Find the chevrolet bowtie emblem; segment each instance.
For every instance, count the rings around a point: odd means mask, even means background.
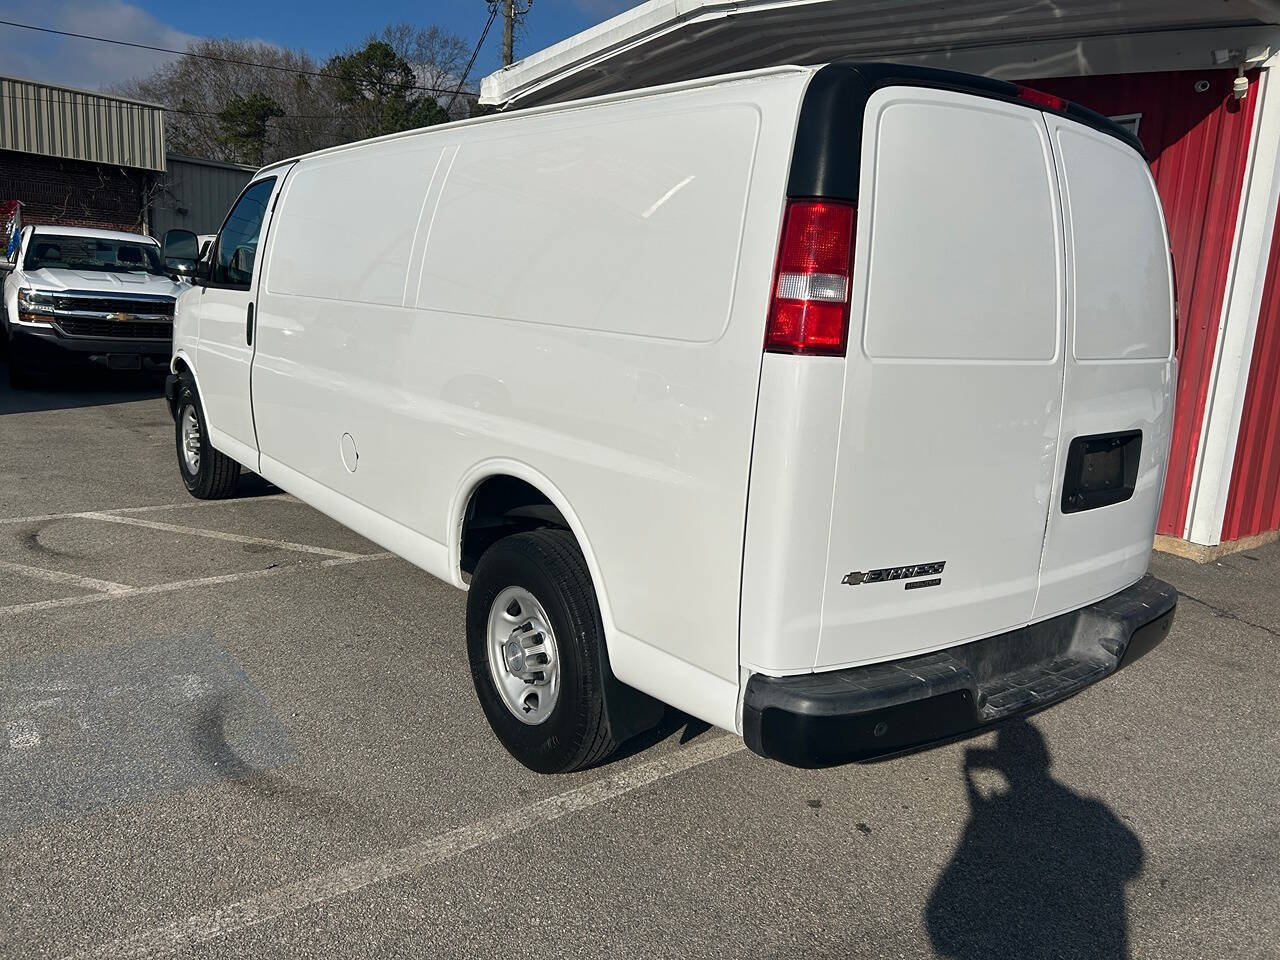
[[[119,312],[117,313],[107,314],[107,319],[114,322],[132,322],[137,319],[134,314]]]

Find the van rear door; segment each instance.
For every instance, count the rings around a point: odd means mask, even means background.
[[[1042,113],[1028,106],[940,89],[892,85],[872,93],[866,105],[848,351],[820,633],[815,667],[828,668],[899,657],[1018,627],[1033,617],[1047,517],[1057,478],[1065,345],[1064,227],[1051,140]]]
[[[1155,184],[1145,161],[1125,143],[1071,120],[1046,113],[1063,200],[1066,234],[1068,335],[1062,427],[1041,570],[1041,584],[1033,615],[1037,620],[1099,600],[1140,579],[1146,572],[1161,497],[1170,438],[1175,370],[1173,358],[1173,300],[1168,241]]]

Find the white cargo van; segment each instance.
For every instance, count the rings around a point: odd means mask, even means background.
[[[1149,650],[1169,630],[1177,593],[1146,574],[1170,437],[1174,382],[1174,296],[1162,210],[1139,144],[1125,130],[1082,108],[1007,83],[918,68],[841,64],[769,69],[462,122],[319,152],[261,170],[229,214],[194,287],[178,301],[171,386],[180,472],[196,497],[232,496],[241,463],[420,568],[469,591],[466,632],[475,687],[491,725],[511,754],[538,771],[585,767],[658,719],[663,702],[742,736],[756,753],[809,766],[881,756],[948,739],[1061,699]]]

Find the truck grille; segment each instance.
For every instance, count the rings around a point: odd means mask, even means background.
[[[131,340],[171,340],[175,302],[171,297],[158,297],[150,298],[102,295],[89,292],[71,291],[53,296],[55,322],[64,335],[71,337]]]
[[[113,339],[135,339],[166,340],[172,338],[172,322],[119,322],[78,318],[57,317],[57,325],[66,335],[74,337]]]
[[[56,312],[127,313],[172,318],[174,313],[174,301],[170,299],[144,300],[109,297],[61,296],[54,297],[54,308]]]

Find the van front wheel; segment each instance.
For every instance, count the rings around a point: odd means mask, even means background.
[[[238,484],[240,464],[213,448],[208,439],[202,407],[193,381],[185,374],[179,382],[175,422],[175,440],[178,463],[184,484],[191,495],[199,499],[225,499],[234,496]]]
[[[546,529],[504,537],[484,552],[475,571],[469,591],[467,609],[467,639],[472,678],[487,720],[504,747],[525,766],[542,773],[566,772],[593,766],[615,749],[605,712],[600,663],[604,632],[587,565],[572,535],[565,530]]]

